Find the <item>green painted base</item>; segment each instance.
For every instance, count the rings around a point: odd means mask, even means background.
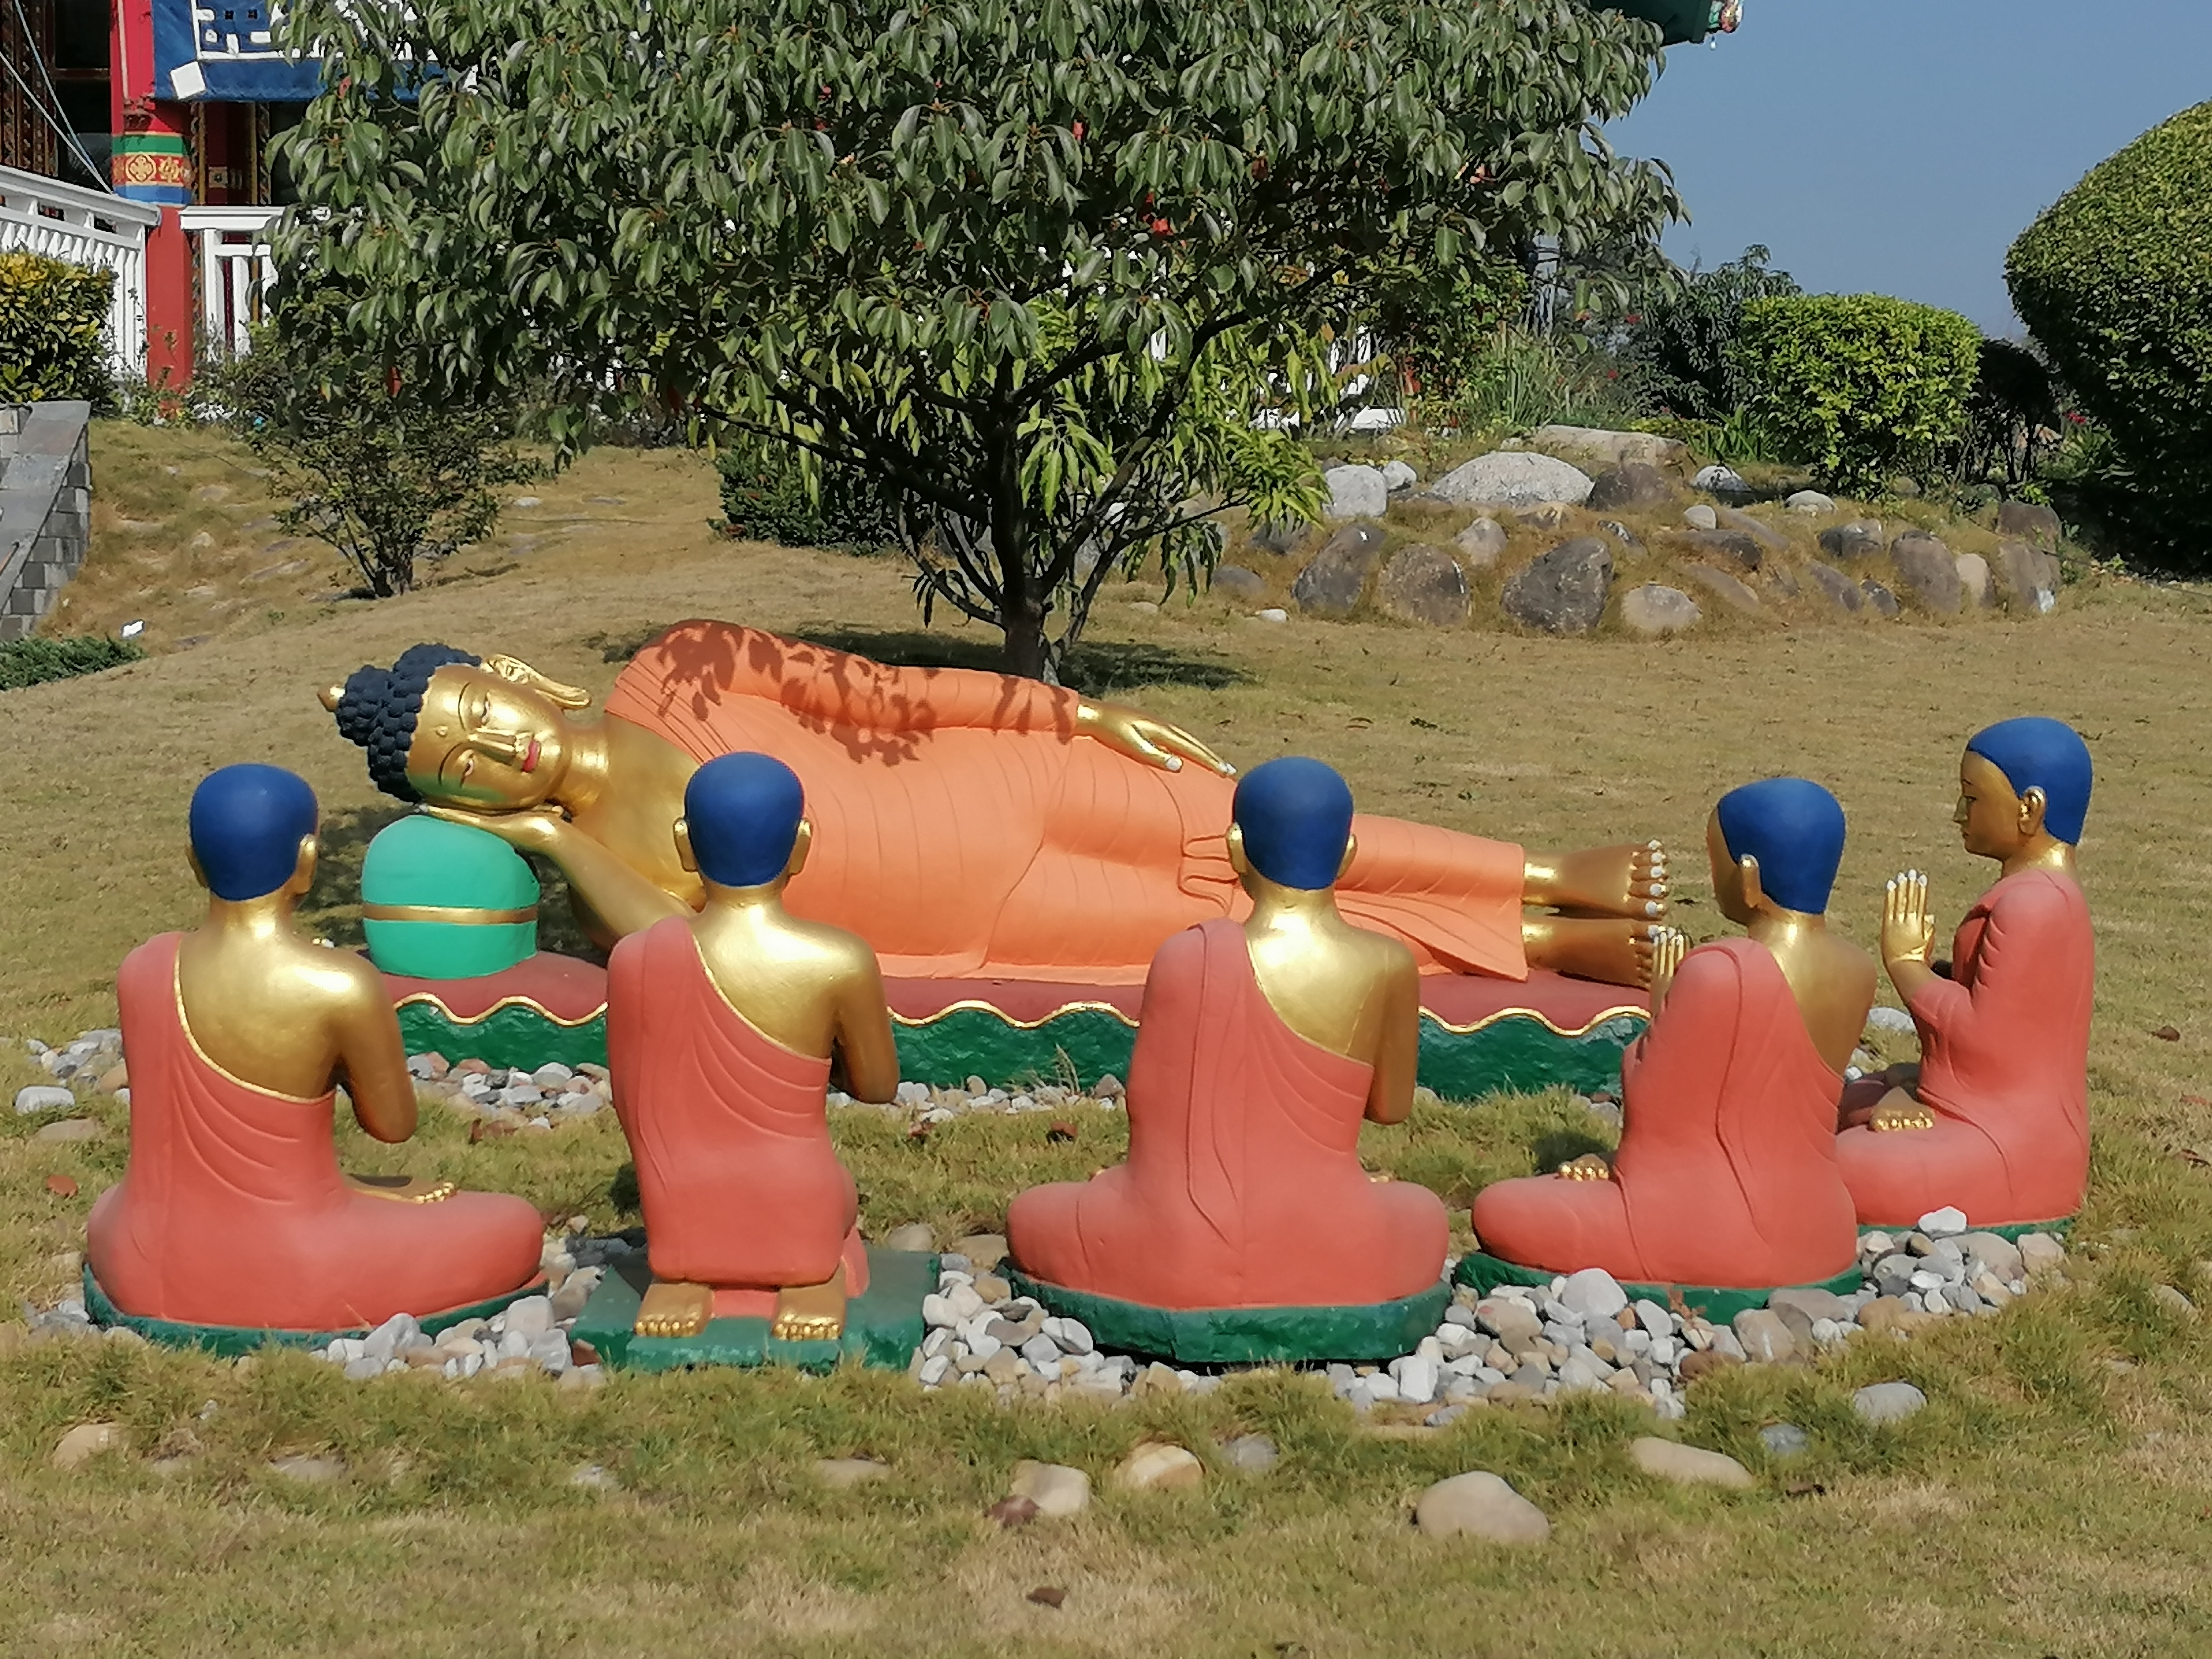
[[[175,1348],[199,1348],[220,1357],[237,1357],[263,1347],[314,1348],[341,1337],[358,1338],[368,1334],[368,1328],[314,1332],[190,1324],[127,1314],[117,1308],[96,1280],[88,1264],[82,1270],[85,1304],[94,1323],[104,1328],[125,1328],[150,1341]],[[524,1296],[539,1292],[544,1285],[541,1276],[513,1291],[475,1304],[417,1317],[421,1330],[432,1335],[472,1317],[489,1318]]]
[[[1685,1308],[1715,1322],[1728,1322],[1742,1311],[1765,1307],[1776,1289],[1818,1289],[1844,1296],[1859,1290],[1864,1278],[1856,1267],[1832,1278],[1808,1285],[1767,1287],[1724,1287],[1622,1283],[1622,1288],[1632,1300],[1648,1299],[1667,1307],[1678,1293]],[[1486,1294],[1503,1285],[1548,1287],[1559,1271],[1526,1267],[1474,1251],[1462,1259],[1454,1273],[1454,1281]]]
[[[1450,1286],[1443,1282],[1405,1298],[1380,1304],[1334,1307],[1273,1307],[1177,1310],[1150,1307],[1035,1280],[1006,1263],[1000,1269],[1018,1295],[1030,1296],[1054,1314],[1081,1321],[1099,1347],[1189,1364],[1384,1361],[1411,1352],[1424,1337],[1433,1334],[1450,1302]]]
[[[2053,1220],[2014,1223],[1987,1226],[1970,1226],[1968,1231],[1990,1234],[2015,1243],[2024,1236],[2039,1232],[2063,1238],[2070,1232],[2079,1216],[2070,1216]],[[1915,1231],[1909,1225],[1879,1226],[1862,1224],[1858,1230],[1861,1236],[1877,1231],[1895,1235]]]
[[[756,1367],[777,1363],[811,1371],[829,1371],[844,1359],[880,1369],[905,1370],[926,1335],[921,1302],[938,1287],[938,1259],[933,1255],[867,1248],[870,1288],[848,1304],[844,1333],[838,1340],[785,1341],[771,1337],[766,1318],[717,1318],[693,1337],[638,1337],[632,1329],[651,1273],[643,1258],[635,1255],[606,1273],[574,1327],[572,1340],[590,1344],[610,1368],[654,1372],[697,1366]]]
[[[1470,1101],[1496,1092],[1534,1092],[1561,1086],[1587,1094],[1597,1091],[1619,1091],[1623,1054],[1648,1028],[1649,1018],[1639,1012],[1600,1020],[1578,1035],[1564,1035],[1533,1014],[1510,1013],[1470,1030],[1456,1030],[1424,1011],[1420,1023],[1418,1081],[1444,1099]]]
[[[403,1042],[409,1054],[436,1052],[454,1061],[472,1057],[491,1066],[532,1070],[552,1060],[572,1066],[583,1063],[604,1065],[607,1060],[605,1012],[578,1025],[564,1025],[533,1008],[518,1003],[499,1007],[477,1022],[457,1022],[434,1004],[412,1001],[397,1008]]]

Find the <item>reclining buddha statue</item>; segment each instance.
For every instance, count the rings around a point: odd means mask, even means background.
[[[587,930],[605,943],[699,907],[702,881],[678,860],[669,833],[692,772],[718,755],[752,750],[781,759],[800,777],[821,846],[787,892],[793,914],[866,934],[888,975],[915,979],[997,978],[1092,985],[1135,985],[1161,943],[1190,924],[1250,911],[1221,838],[1230,814],[1231,769],[1187,733],[1133,711],[1032,681],[969,670],[899,668],[729,623],[693,620],[668,629],[623,668],[599,715],[586,696],[505,655],[483,659],[441,644],[411,647],[388,670],[368,666],[321,694],[343,733],[367,749],[370,776],[386,792],[492,831],[562,869]],[[1423,971],[1525,979],[1532,965],[1624,985],[1647,982],[1654,922],[1666,912],[1666,856],[1657,842],[1530,859],[1517,847],[1403,821],[1363,817],[1338,897],[1347,916],[1407,943]]]
[[[1852,1202],[1839,1168],[1832,1127],[1845,1067],[1875,997],[1875,966],[1867,953],[1827,930],[1825,913],[1845,839],[1844,813],[1830,792],[1804,779],[1775,779],[1745,786],[1722,798],[1708,823],[1707,839],[1717,906],[1749,937],[1713,941],[1683,954],[1679,934],[1662,941],[1651,1028],[1623,1057],[1623,1134],[1613,1158],[1579,1158],[1553,1175],[1498,1182],[1477,1194],[1472,1218],[1480,1252],[1462,1261],[1460,1277],[1483,1285],[1601,1267],[1626,1284],[1729,1290],[1795,1286],[1834,1279],[1851,1271],[1856,1247]]]
[[[2074,861],[2094,784],[2091,755],[2078,733],[2059,720],[2030,717],[2001,721],[1972,738],[1961,762],[1955,819],[1966,852],[1997,861],[2001,876],[1960,923],[1949,961],[1932,961],[1935,932],[1925,874],[1906,871],[1887,884],[1881,939],[1885,968],[1917,1028],[1923,1058],[1847,1091],[1838,1152],[1863,1224],[1907,1228],[1929,1212],[1956,1206],[1976,1228],[2013,1227],[2069,1219],[2081,1207],[2089,1165],[2086,1066],[2095,977],[2094,930]]]
[[[610,963],[609,1047],[617,1111],[633,1152],[653,1277],[633,1325],[640,1337],[696,1336],[716,1316],[769,1318],[772,1335],[788,1342],[836,1339],[843,1334],[847,1301],[867,1291],[868,1262],[856,1231],[856,1186],[830,1144],[825,1109],[834,1059],[842,1059],[847,1087],[861,1100],[889,1102],[901,1080],[880,973],[866,942],[846,932],[790,916],[781,901],[787,883],[805,866],[812,839],[799,777],[773,757],[742,752],[713,759],[691,775],[672,841],[682,862],[702,880],[706,903],[698,915],[670,916],[618,942]]]
[[[396,1020],[376,971],[362,958],[299,938],[292,915],[313,882],[318,857],[316,798],[302,779],[271,766],[236,764],[210,774],[193,793],[189,817],[192,871],[210,894],[205,923],[194,933],[160,934],[130,954],[116,981],[132,1084],[129,1158],[123,1182],[100,1196],[88,1219],[88,1261],[97,1288],[125,1316],[235,1331],[332,1333],[374,1325],[399,1311],[425,1318],[488,1303],[536,1281],[544,1237],[537,1209],[516,1197],[456,1192],[449,1182],[346,1178],[333,1152],[333,1082],[343,1075],[357,1121],[377,1140],[404,1142],[416,1127],[416,1101]]]
[[[1417,1042],[1418,978],[1412,952],[1395,939],[1352,926],[1339,910],[1334,884],[1358,858],[1352,793],[1340,775],[1320,762],[1288,757],[1257,767],[1237,785],[1226,852],[1252,902],[1243,924],[1219,917],[1173,935],[1152,962],[1127,1088],[1128,1160],[1084,1183],[1041,1186],[1017,1197],[1006,1218],[1010,1255],[1018,1278],[1044,1304],[1085,1320],[1099,1340],[1193,1361],[1379,1358],[1406,1352],[1441,1314],[1449,1223],[1443,1203],[1424,1186],[1370,1179],[1357,1155],[1362,1122],[1401,1123],[1412,1109]]]

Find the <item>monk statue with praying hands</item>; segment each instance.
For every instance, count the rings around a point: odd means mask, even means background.
[[[616,1109],[633,1152],[653,1276],[634,1324],[638,1336],[696,1336],[716,1316],[767,1316],[781,1340],[835,1340],[843,1334],[847,1301],[866,1290],[867,1261],[857,1231],[857,1188],[830,1142],[825,1113],[834,1060],[842,1060],[845,1088],[866,1102],[891,1100],[900,1073],[879,967],[868,944],[850,933],[793,916],[783,905],[784,887],[805,866],[812,837],[799,778],[779,760],[742,751],[711,760],[690,775],[673,833],[674,855],[702,884],[703,908],[660,921],[622,939],[610,960],[608,1042]]]

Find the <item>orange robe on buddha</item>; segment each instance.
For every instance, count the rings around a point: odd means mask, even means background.
[[[716,1316],[769,1314],[775,1290],[824,1283],[844,1261],[849,1295],[866,1290],[866,1259],[856,1231],[857,1188],[831,1146],[825,1119],[830,1060],[798,1053],[766,1036],[729,1005],[707,970],[686,921],[678,916],[620,941],[611,957],[607,1044],[616,1109],[633,1154],[652,1269],[657,1279],[716,1286]]]
[[[2089,1158],[2086,1072],[2094,987],[2094,939],[2086,896],[2070,877],[2039,868],[2002,878],[1969,911],[1954,936],[1952,976],[1926,984],[1909,1002],[1923,1046],[1917,1097],[1937,1120],[1929,1130],[1877,1133],[1864,1126],[1844,1130],[1838,1138],[1838,1156],[1863,1224],[1911,1227],[1929,1211],[1955,1206],[1978,1227],[2063,1219],[2079,1212],[2085,1194]]]
[[[1483,1251],[1516,1264],[1563,1273],[1601,1267],[1622,1282],[1719,1287],[1787,1286],[1830,1279],[1852,1267],[1857,1243],[1851,1201],[1838,1164],[1832,1127],[1841,1080],[1815,1049],[1787,981],[1771,951],[1747,939],[1705,944],[1683,959],[1658,1018],[1623,1061],[1624,1129],[1611,1181],[1577,1181],[1550,1176],[1509,1180],[1483,1188],[1473,1206],[1473,1224]]]
[[[1008,1211],[1009,1252],[1024,1273],[1055,1285],[1165,1310],[1346,1306],[1399,1300],[1437,1284],[1448,1246],[1449,1220],[1441,1200],[1423,1186],[1370,1181],[1356,1153],[1372,1067],[1314,1045],[1283,1023],[1257,983],[1242,927],[1218,920],[1176,934],[1159,951],[1147,979],[1127,1096],[1131,1146],[1127,1162],[1083,1182],[1048,1185],[1021,1193]]]
[[[197,1325],[326,1333],[376,1325],[398,1311],[422,1316],[478,1304],[528,1285],[538,1274],[544,1234],[536,1208],[515,1196],[459,1192],[434,1202],[412,1202],[372,1195],[346,1184],[333,1147],[333,1093],[307,1100],[262,1089],[228,1074],[200,1050],[185,1023],[176,969],[181,935],[168,933],[148,941],[126,957],[116,981],[132,1083],[129,1159],[124,1181],[100,1195],[88,1221],[88,1259],[99,1285],[125,1314]]]
[[[607,715],[654,732],[700,763],[740,750],[771,754],[798,773],[817,832],[810,860],[785,895],[792,913],[861,933],[891,978],[1001,978],[1091,984],[1136,984],[1168,938],[1196,922],[1250,914],[1223,842],[1235,784],[1193,762],[1169,773],[1076,734],[1077,694],[1036,682],[978,672],[897,668],[725,623],[693,620],[669,630],[623,670],[605,704]],[[1425,970],[1527,978],[1522,932],[1524,861],[1521,848],[1401,820],[1355,817],[1356,855],[1336,891],[1346,919],[1407,942]]]

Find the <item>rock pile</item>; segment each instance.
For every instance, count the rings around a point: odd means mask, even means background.
[[[611,1103],[611,1089],[607,1068],[587,1061],[573,1067],[550,1061],[532,1071],[490,1066],[480,1060],[468,1059],[449,1063],[442,1054],[429,1052],[409,1056],[408,1066],[420,1094],[426,1094],[463,1113],[518,1127],[551,1129],[556,1122],[591,1116]]]

